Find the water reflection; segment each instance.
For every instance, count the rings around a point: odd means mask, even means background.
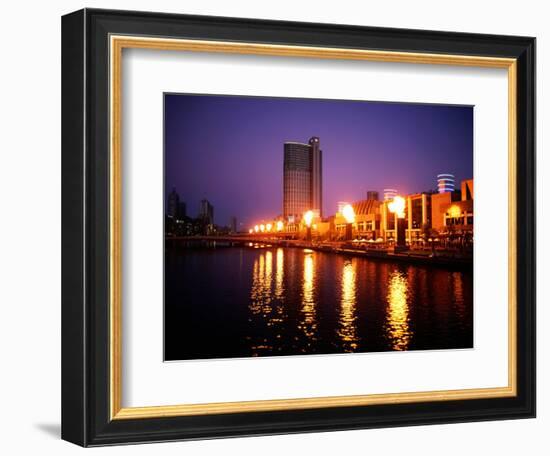
[[[357,270],[356,261],[345,261],[342,271],[341,304],[339,319],[339,324],[338,335],[342,342],[342,347],[345,352],[354,352],[358,346],[356,306],[356,268]]]
[[[165,342],[167,360],[302,354],[460,348],[473,347],[473,280],[471,272],[401,265],[296,248],[250,246],[238,249],[195,249],[168,256],[166,267]]]
[[[316,303],[314,297],[315,269],[314,253],[310,251],[304,253],[304,256],[302,290],[302,297],[301,320],[299,325],[307,339],[306,347],[310,347],[312,343],[316,341],[316,331],[317,327],[316,318]],[[304,347],[302,351],[306,352],[308,348]]]
[[[252,283],[249,308],[253,317],[248,320],[255,325],[264,325],[268,327],[282,319],[273,316],[272,297],[272,286],[273,256],[271,251],[266,251],[261,253],[254,262],[253,268]],[[273,345],[266,335],[249,339],[251,344],[251,351],[253,356],[257,356],[264,352],[269,352],[273,350]]]
[[[266,252],[264,255],[263,251],[254,262],[251,292],[251,296],[250,309],[253,314],[264,314],[271,309],[269,305],[271,301],[272,261],[272,256],[271,252]]]
[[[399,271],[395,270],[390,274],[387,299],[388,303],[388,310],[386,318],[386,326],[387,336],[391,344],[391,349],[396,351],[407,350],[412,335],[409,326],[409,319],[408,290],[407,281],[405,275]]]
[[[455,313],[458,326],[463,329],[466,327],[469,320],[466,316],[466,309],[464,287],[463,279],[463,275],[455,271],[452,275],[453,293],[454,315]]]
[[[278,299],[282,299],[284,294],[284,251],[282,248],[278,248],[276,254],[276,267],[275,290],[275,297]]]

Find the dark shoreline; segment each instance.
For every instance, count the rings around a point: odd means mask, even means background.
[[[166,237],[165,242],[166,248],[174,247],[186,249],[199,248],[226,248],[238,246],[254,248],[275,246],[289,248],[308,249],[328,253],[357,257],[379,261],[407,263],[424,266],[443,267],[455,270],[473,270],[473,257],[456,257],[439,253],[433,256],[417,253],[413,250],[407,250],[397,253],[392,252],[385,249],[354,249],[350,243],[337,246],[311,243],[304,241],[232,239],[216,239],[215,237],[203,238],[198,237],[174,238]]]

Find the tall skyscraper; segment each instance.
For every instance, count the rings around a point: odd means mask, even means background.
[[[285,142],[284,147],[283,197],[283,215],[286,220],[293,218],[299,220],[306,211],[311,210],[322,216],[322,152],[320,148],[320,142],[318,137],[312,137],[307,144],[295,142]]]
[[[453,192],[454,190],[455,182],[455,178],[453,174],[437,174],[438,192],[440,193]]]
[[[311,208],[314,212],[318,212],[320,218],[322,216],[322,152],[320,149],[320,141],[318,137],[312,137],[309,141],[311,156]]]
[[[214,223],[214,208],[212,204],[206,199],[204,199],[200,201],[199,218],[203,220],[206,224],[211,225]]]

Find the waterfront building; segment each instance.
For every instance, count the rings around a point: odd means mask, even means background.
[[[468,179],[461,182],[460,200],[457,201],[458,197],[450,204],[444,208],[443,222],[444,230],[448,232],[451,231],[456,231],[469,232],[473,231],[474,217],[474,188],[473,179]]]
[[[469,179],[461,182],[461,198],[463,201],[468,200],[473,200],[474,196],[474,190],[473,179]]]
[[[307,144],[296,142],[284,142],[283,195],[283,216],[286,221],[293,223],[298,222],[306,211],[312,210],[322,218],[322,152],[320,148],[320,142],[318,137],[312,137]]]
[[[433,231],[442,235],[452,232],[471,232],[473,228],[473,179],[461,182],[461,191],[438,193],[431,193],[427,192],[405,195],[405,236],[408,243],[412,245],[423,242],[427,232]],[[362,239],[381,239],[385,242],[396,240],[397,215],[389,210],[389,204],[394,198],[382,201],[366,200],[351,203],[356,214],[356,219],[353,225],[354,237]],[[345,221],[340,212],[336,214],[333,230],[336,232],[330,237],[338,239],[342,238],[345,227]]]
[[[455,187],[455,178],[453,174],[443,173],[445,174],[437,174],[437,184],[438,192],[441,193],[453,192]]]
[[[445,226],[445,215],[448,209],[451,205],[453,203],[460,200],[460,195],[456,192],[447,192],[443,193],[436,193],[431,195],[431,212],[432,216],[431,223],[431,227],[435,230],[440,231],[444,230]]]
[[[421,193],[419,194],[408,195],[406,198],[406,218],[407,222],[406,237],[409,243],[421,240],[423,231],[431,227],[431,213],[432,195],[427,193]]]
[[[382,203],[380,201],[367,199],[358,201],[351,203],[355,214],[355,219],[352,225],[352,230],[354,237],[358,237],[366,239],[375,239],[380,230],[380,208]],[[332,224],[331,228],[333,232],[331,237],[336,240],[345,238],[345,231],[348,224],[340,209],[332,220]]]

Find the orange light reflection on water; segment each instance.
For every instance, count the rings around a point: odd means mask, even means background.
[[[339,317],[339,325],[338,334],[343,343],[343,349],[347,352],[354,352],[358,347],[356,307],[356,295],[357,265],[354,260],[345,262],[342,272],[341,307]]]
[[[386,324],[387,336],[392,345],[392,349],[398,351],[407,350],[412,334],[410,330],[409,323],[408,287],[406,278],[404,274],[396,270],[391,273],[389,279],[387,299],[388,303],[388,309],[386,317]]]

